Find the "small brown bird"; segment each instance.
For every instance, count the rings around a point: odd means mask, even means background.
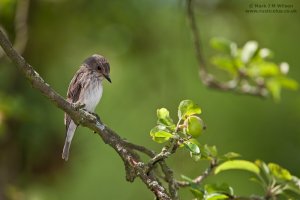
[[[75,74],[69,86],[67,94],[67,102],[73,103],[84,106],[82,107],[90,112],[94,112],[94,111],[102,96],[103,89],[102,82],[104,78],[111,82],[110,76],[110,66],[108,62],[104,57],[100,55],[95,54],[90,57],[86,59],[79,69]],[[62,154],[62,158],[67,162],[69,155],[69,151],[72,139],[78,125],[65,113],[64,121],[66,128],[66,137],[64,146]]]

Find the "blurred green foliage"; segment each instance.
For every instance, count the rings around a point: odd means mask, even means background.
[[[263,159],[266,163],[274,162],[288,169],[293,174],[299,176],[300,157],[298,156],[300,143],[300,97],[299,92],[282,91],[282,99],[278,105],[269,100],[224,93],[204,88],[199,79],[194,51],[186,21],[184,2],[171,0],[130,0],[126,1],[80,0],[31,0],[29,16],[29,41],[24,56],[56,91],[64,95],[74,73],[85,58],[95,53],[103,54],[110,61],[113,84],[104,84],[104,93],[97,111],[105,123],[129,140],[159,151],[160,147],[150,140],[147,134],[155,122],[154,115],[156,108],[167,105],[171,113],[176,113],[178,102],[185,98],[201,103],[208,133],[201,136],[203,143],[218,146],[220,152],[234,151],[241,153],[246,160]],[[2,132],[0,138],[0,198],[13,199],[39,199],[43,200],[74,199],[140,199],[141,195],[146,199],[151,199],[152,195],[141,182],[137,181],[132,184],[126,183],[123,165],[116,153],[88,130],[83,128],[78,129],[73,142],[70,160],[66,163],[61,160],[61,154],[64,138],[63,113],[52,105],[29,85],[16,68],[7,59],[2,58],[0,62],[1,119],[0,124]],[[210,48],[210,38],[221,36],[242,45],[250,40],[257,40],[261,46],[270,48],[275,53],[273,63],[288,62],[290,66],[289,76],[298,81],[300,76],[299,57],[300,48],[298,38],[300,32],[299,13],[289,14],[248,14],[243,12],[253,0],[240,1],[228,0],[197,1],[197,15],[205,56],[210,57],[216,53]],[[241,180],[241,176],[247,178],[247,174],[225,171],[207,182],[220,184],[226,182],[235,189],[235,194],[247,195],[264,193],[257,185]],[[186,156],[186,151],[180,151],[168,161],[175,171],[194,178],[207,165],[196,163]],[[0,24],[8,31],[11,40],[14,36],[13,22],[16,0],[0,0]],[[10,116],[1,108],[8,107],[10,103],[21,105]],[[225,79],[229,76],[212,67],[210,71]],[[187,191],[183,191],[179,194],[185,199],[191,199],[192,195]],[[298,10],[300,6],[298,1],[288,0],[284,3],[292,3]]]
[[[286,76],[289,70],[289,64],[285,62],[278,65],[265,59],[272,58],[273,53],[269,49],[265,48],[259,48],[257,41],[249,41],[240,49],[238,48],[236,43],[223,38],[213,38],[211,41],[211,46],[220,52],[220,55],[216,55],[211,58],[211,62],[216,66],[228,72],[231,76],[231,80],[238,81],[237,87],[247,88],[254,87],[265,89],[266,94],[270,93],[274,99],[274,100],[279,101],[281,96],[281,89],[283,88],[291,90],[298,90],[298,85],[297,81]]]

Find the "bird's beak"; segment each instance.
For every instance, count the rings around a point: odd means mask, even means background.
[[[111,80],[109,75],[103,74],[106,79],[111,83]]]

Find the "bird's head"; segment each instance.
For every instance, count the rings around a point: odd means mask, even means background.
[[[87,68],[92,70],[99,74],[101,78],[101,76],[105,78],[110,82],[111,82],[110,75],[110,66],[107,60],[107,59],[100,55],[96,54],[93,55],[85,60],[84,63],[84,64]]]

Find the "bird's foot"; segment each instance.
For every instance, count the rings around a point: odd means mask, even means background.
[[[77,110],[81,109],[85,107],[85,104],[80,102],[75,102],[77,103],[73,103],[74,108]]]
[[[96,117],[97,120],[96,125],[102,132],[105,128],[105,127],[102,123],[100,118],[98,114],[94,113],[89,113]],[[94,133],[96,133],[95,130]]]
[[[97,117],[95,118],[99,121],[101,121],[101,120],[98,114],[93,112],[91,112],[83,108],[83,110],[87,112],[95,117]]]
[[[96,117],[97,120],[100,121],[101,121],[101,120],[98,114],[96,113],[91,113],[93,112],[89,113]]]

